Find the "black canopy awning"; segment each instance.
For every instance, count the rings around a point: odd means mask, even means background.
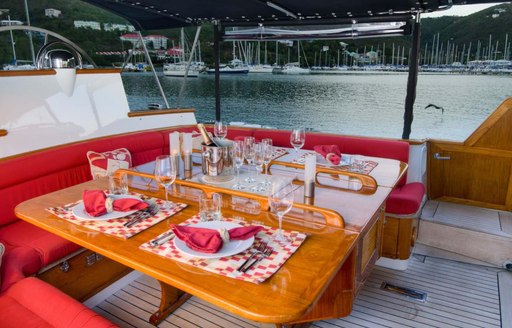
[[[216,21],[223,26],[256,26],[260,24],[276,26],[291,25],[316,25],[346,23],[350,21],[361,22],[389,20],[389,17],[409,15],[419,12],[429,12],[447,9],[453,5],[496,2],[493,0],[348,0],[274,0],[268,1],[260,0],[113,0],[83,0],[113,12],[125,18],[140,30],[146,30],[170,28],[199,25]]]

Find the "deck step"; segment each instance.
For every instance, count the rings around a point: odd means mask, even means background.
[[[502,267],[508,261],[512,260],[511,248],[512,250],[512,237],[510,233],[512,217],[509,212],[481,208],[465,205],[434,201],[428,201],[423,210],[420,221],[417,243],[453,253],[498,267]]]

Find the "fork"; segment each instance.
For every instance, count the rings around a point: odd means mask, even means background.
[[[240,265],[237,269],[237,271],[242,272],[244,272],[243,269],[246,264],[253,259],[256,254],[263,252],[267,246],[268,245],[264,242],[260,242],[260,243],[256,245],[248,259],[244,261],[242,265]]]
[[[250,263],[247,267],[240,271],[244,273],[251,269],[254,265],[258,263],[265,258],[269,256],[273,253],[273,248],[267,245],[263,251],[258,253],[259,255],[260,256],[255,259],[254,259],[252,263]]]
[[[138,214],[125,223],[124,222],[124,226],[129,228],[130,227],[144,219],[148,217],[156,215],[159,211],[159,206],[154,202],[146,202],[150,205],[148,207]]]

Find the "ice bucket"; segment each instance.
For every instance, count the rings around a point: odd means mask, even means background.
[[[232,141],[220,140],[216,139],[215,141],[218,145],[218,147],[212,146],[201,145],[202,153],[202,165],[203,179],[207,182],[218,183],[230,181],[234,178],[233,167],[233,152],[234,144]]]

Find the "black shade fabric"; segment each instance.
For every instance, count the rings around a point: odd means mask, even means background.
[[[269,1],[259,0],[95,0],[83,0],[113,12],[129,20],[137,29],[144,30],[171,28],[202,24],[217,21],[224,27],[229,26],[256,26],[261,23],[267,26],[289,25],[314,25],[346,23],[352,20],[358,22],[366,20],[380,21],[386,20],[395,15],[411,15],[418,11],[427,12],[442,10],[458,4],[490,3],[496,0],[275,0]]]

